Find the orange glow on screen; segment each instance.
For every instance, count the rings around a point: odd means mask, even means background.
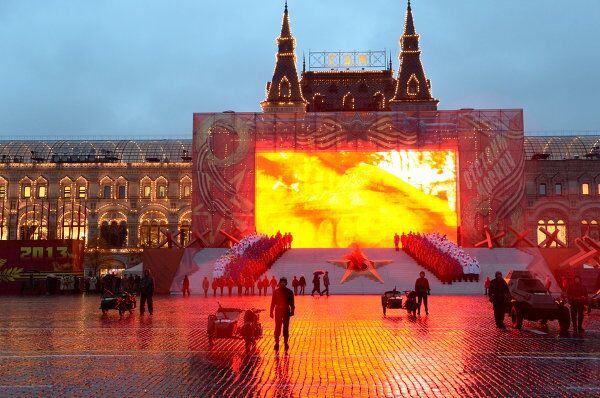
[[[292,232],[294,239],[293,246],[303,248],[349,247],[353,242],[365,247],[392,247],[394,233],[414,231],[423,232],[441,232],[456,242],[456,157],[454,151],[419,151],[403,150],[390,152],[317,152],[257,153],[256,166],[256,224],[258,232],[272,234],[278,232]]]

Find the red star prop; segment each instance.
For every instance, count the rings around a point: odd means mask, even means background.
[[[350,254],[344,255],[342,259],[336,260],[328,260],[327,262],[331,264],[346,267],[346,271],[340,280],[340,284],[344,283],[354,272],[362,273],[366,271],[375,277],[381,284],[385,282],[377,271],[375,267],[390,264],[393,260],[371,260],[366,257],[364,253],[359,249],[358,245],[354,245],[352,252]]]

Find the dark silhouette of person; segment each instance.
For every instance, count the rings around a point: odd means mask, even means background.
[[[227,282],[228,296],[232,297],[232,291],[235,284],[235,283],[232,277],[230,276],[227,280]]]
[[[273,275],[270,281],[270,284],[272,291],[273,294],[276,288],[277,288],[278,284],[274,276]],[[287,283],[287,278],[286,281]]]
[[[190,295],[190,290],[189,286],[190,284],[189,279],[187,275],[185,275],[183,281],[182,285],[182,289],[183,297],[185,297],[187,292],[188,298]]]
[[[292,285],[294,293],[294,295],[297,295],[298,293],[298,288],[299,282],[296,276],[293,277]]]
[[[141,281],[140,292],[141,297],[140,300],[140,314],[144,316],[146,302],[147,303],[148,311],[151,316],[153,313],[153,301],[154,285],[154,281],[150,274],[150,272],[147,268],[144,272],[144,275]]]
[[[270,309],[270,317],[275,319],[275,324],[274,337],[275,341],[274,350],[279,351],[279,340],[283,328],[284,348],[286,352],[289,350],[289,327],[290,317],[294,315],[295,309],[293,292],[287,287],[287,279],[284,277],[280,278],[278,286],[273,293]]]
[[[330,281],[328,271],[326,271],[323,277],[323,282],[324,288],[322,292],[321,291],[321,295],[326,293],[327,296],[329,296],[329,291]]]
[[[420,316],[420,310],[423,302],[426,315],[428,315],[428,296],[430,293],[430,288],[428,280],[425,277],[425,273],[426,272],[422,271],[419,273],[420,277],[415,281],[415,291],[417,295],[418,300],[417,307],[418,313]]]
[[[396,233],[395,232],[394,239],[395,251],[399,251],[400,236]]]
[[[204,292],[205,298],[207,298],[209,287],[210,289],[210,284],[208,279],[206,275],[203,280],[202,285]]]
[[[238,278],[237,283],[237,288],[238,296],[242,296],[243,294],[243,286],[244,288],[243,276],[240,275]]]
[[[581,283],[581,279],[579,275],[575,275],[573,282],[567,287],[567,296],[570,307],[571,319],[574,333],[581,333],[585,330],[582,327],[584,313],[584,306],[588,298],[588,293],[586,287]]]
[[[302,274],[301,276],[298,283],[299,288],[299,292],[302,296],[303,295],[305,294],[306,280],[304,276]]]
[[[495,274],[495,278],[490,282],[490,286],[488,290],[489,299],[493,306],[494,317],[497,328],[505,329],[504,320],[506,309],[511,297],[508,285],[502,277],[502,273],[498,271]]]
[[[323,295],[322,294],[320,290],[320,274],[316,273],[315,272],[313,279],[313,289],[311,293],[311,297],[312,295],[313,297],[315,292],[319,293],[319,295]]]
[[[211,287],[213,291],[213,297],[216,297],[216,294],[218,286],[218,278],[214,278],[214,276],[212,282]]]

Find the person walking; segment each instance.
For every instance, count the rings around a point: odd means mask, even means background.
[[[329,296],[329,291],[330,281],[328,271],[325,271],[325,273],[323,277],[323,281],[324,289],[321,293],[321,295],[325,293],[326,293],[327,296]]]
[[[299,282],[296,276],[293,277],[292,285],[294,293],[294,295],[297,295],[298,293],[298,288]]]
[[[237,288],[238,296],[242,296],[243,294],[243,277],[241,274],[238,278],[237,283]]]
[[[301,276],[298,283],[299,288],[299,292],[302,296],[303,295],[305,294],[306,280],[303,274]]]
[[[484,282],[484,295],[488,295],[489,288],[490,286],[490,282],[491,282],[489,277],[486,277],[486,280]]]
[[[588,295],[586,287],[581,283],[581,279],[579,275],[575,275],[573,282],[567,287],[567,296],[570,307],[571,319],[574,333],[581,333],[585,331],[582,327],[584,312],[584,306],[588,299]]]
[[[318,273],[314,273],[314,276],[312,281],[313,283],[313,289],[311,293],[311,297],[312,295],[313,297],[315,292],[319,293],[319,295],[323,295],[322,294],[320,290],[320,274]]]
[[[420,315],[421,306],[423,302],[426,315],[428,315],[428,296],[430,293],[430,288],[428,280],[425,277],[425,272],[421,271],[418,278],[415,283],[415,291],[417,295],[418,300],[417,305],[418,314]]]
[[[187,292],[188,298],[190,295],[190,290],[189,286],[190,284],[189,279],[187,275],[185,275],[183,280],[182,289],[183,297],[185,297]]]
[[[140,302],[140,314],[144,316],[146,302],[147,303],[148,311],[151,316],[153,313],[153,299],[154,285],[154,281],[150,274],[150,272],[147,268],[144,272],[144,275],[141,281],[140,292],[141,297]]]
[[[395,251],[399,252],[400,237],[396,232],[394,236],[394,239]]]
[[[203,280],[202,285],[204,291],[204,295],[206,299],[207,298],[208,292],[210,285],[209,281],[206,275]]]
[[[287,278],[281,277],[277,289],[273,292],[270,310],[270,317],[275,319],[275,324],[274,337],[275,341],[274,350],[279,351],[279,341],[281,333],[283,331],[284,345],[285,352],[287,353],[289,349],[289,327],[290,317],[294,315],[295,309],[293,292],[287,287]]]
[[[510,299],[510,292],[507,283],[502,277],[502,273],[498,271],[495,274],[495,278],[491,281],[488,293],[490,302],[493,304],[494,319],[497,327],[501,329],[505,329],[504,320],[507,305]]]

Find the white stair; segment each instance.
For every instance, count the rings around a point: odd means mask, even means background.
[[[306,294],[310,294],[312,287],[312,278],[314,270],[320,269],[329,272],[331,283],[330,290],[331,294],[380,294],[395,287],[399,290],[406,290],[414,288],[414,283],[421,271],[425,271],[430,284],[432,294],[439,295],[480,295],[484,293],[483,282],[486,276],[492,277],[497,270],[502,271],[504,276],[510,269],[526,269],[533,257],[516,249],[465,249],[469,253],[477,258],[480,262],[482,274],[479,282],[460,282],[449,285],[443,284],[428,271],[418,265],[415,261],[402,251],[397,252],[393,249],[378,249],[368,248],[363,250],[368,259],[375,260],[393,260],[391,264],[378,267],[377,271],[384,280],[383,284],[369,276],[369,272],[363,272],[350,278],[345,283],[339,284],[346,268],[327,263],[327,260],[341,259],[343,255],[348,253],[350,249],[293,249],[285,253],[273,266],[267,273],[270,279],[272,274],[277,278],[284,276],[288,278],[290,288],[293,275],[299,276],[304,275],[307,280]]]

